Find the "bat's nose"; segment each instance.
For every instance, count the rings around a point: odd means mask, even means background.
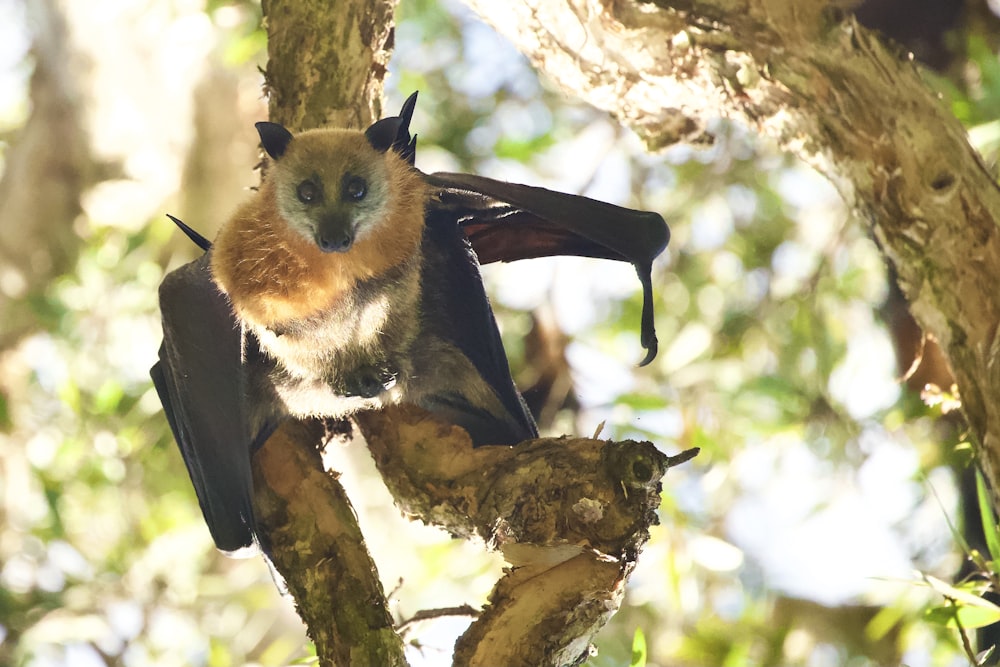
[[[315,239],[318,247],[325,253],[336,252],[345,252],[350,249],[353,243],[353,234],[345,231],[343,232],[337,232],[317,233]]]

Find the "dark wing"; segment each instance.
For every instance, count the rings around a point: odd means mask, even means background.
[[[241,332],[227,297],[216,287],[210,272],[210,252],[179,268],[167,275],[159,290],[164,339],[159,352],[159,361],[151,368],[151,376],[195,488],[202,511],[215,543],[220,550],[238,555],[248,555],[247,548],[256,546],[253,530],[252,485],[250,458],[253,441],[245,397],[247,381],[245,375]]]
[[[513,444],[537,437],[537,428],[512,380],[504,347],[483,285],[477,259],[451,211],[430,208],[427,213],[423,245],[422,302],[422,328],[455,347],[472,363],[483,382],[491,387],[507,413],[501,418],[471,403],[459,386],[454,392],[436,395],[426,407],[447,421],[463,427],[470,435],[474,444]]]
[[[499,332],[482,282],[477,259],[460,227],[455,212],[431,205],[426,212],[426,223],[422,246],[421,305],[421,331],[449,345],[447,350],[436,350],[434,354],[451,355],[456,350],[472,364],[477,377],[455,377],[454,385],[422,398],[421,405],[446,421],[463,427],[469,434],[474,444],[514,444],[537,436],[537,428],[513,382]],[[412,166],[415,159],[416,137],[409,134],[409,127],[417,98],[416,91],[405,101],[398,115],[381,119],[366,130],[366,138],[375,149],[383,152],[393,150]],[[497,414],[494,408],[476,404],[483,396],[483,390],[494,393],[506,414]],[[427,350],[415,350],[414,355],[426,354]]]
[[[439,172],[425,176],[426,181],[437,189],[438,206],[456,218],[482,263],[561,255],[573,255],[627,261],[634,265],[643,289],[641,343],[648,353],[640,365],[648,364],[658,352],[654,324],[651,276],[652,262],[667,245],[670,235],[664,219],[657,213],[628,209],[581,196],[556,192],[542,188],[504,182],[474,175]]]

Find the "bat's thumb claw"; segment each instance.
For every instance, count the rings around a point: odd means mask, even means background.
[[[658,341],[654,334],[649,341],[642,341],[647,351],[646,355],[642,361],[638,365],[639,367],[643,367],[649,364],[657,356],[658,350]]]

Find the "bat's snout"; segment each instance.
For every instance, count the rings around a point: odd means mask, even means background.
[[[325,253],[338,252],[347,252],[353,243],[353,238],[348,235],[343,235],[338,238],[328,238],[317,234],[316,241],[319,248]]]
[[[315,235],[315,241],[320,250],[325,253],[338,252],[345,252],[349,250],[353,244],[354,240],[354,235],[352,231],[348,230],[319,230]]]

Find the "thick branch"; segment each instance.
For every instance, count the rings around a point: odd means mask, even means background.
[[[455,665],[572,665],[587,654],[592,638],[620,606],[625,583],[657,517],[662,477],[667,468],[690,457],[667,458],[647,442],[614,442],[580,438],[537,439],[514,447],[472,448],[468,435],[412,405],[357,416],[379,469],[401,509],[463,537],[478,536],[502,551],[512,566],[495,586],[488,607],[456,645]],[[287,421],[254,457],[255,506],[267,554],[285,579],[324,665],[355,664],[404,665],[401,641],[395,633],[375,567],[368,554],[351,505],[335,477],[324,472],[316,446],[326,439],[323,423]]]
[[[619,607],[625,582],[656,518],[661,478],[673,461],[646,442],[614,442],[580,438],[537,439],[512,447],[473,448],[466,432],[444,423],[418,408],[404,406],[375,413],[362,413],[356,418],[382,475],[400,508],[463,537],[478,536],[501,551],[513,566],[495,586],[489,606],[457,643],[454,665],[574,665],[586,655],[592,638]]]
[[[1000,291],[1000,237],[997,233],[1000,197],[997,186],[968,143],[962,126],[924,85],[914,64],[904,54],[884,45],[850,18],[839,17],[820,0],[745,0],[626,2],[545,2],[513,6],[480,0],[469,2],[559,84],[629,124],[653,147],[703,137],[709,120],[721,116],[737,119],[769,136],[826,174],[872,226],[873,233],[895,270],[919,323],[942,343],[955,371],[967,416],[994,489],[1000,488],[1000,358]]]
[[[402,641],[393,629],[393,622],[375,566],[367,550],[352,506],[339,482],[324,471],[316,445],[324,440],[325,432],[322,422],[286,421],[254,456],[255,511],[267,543],[263,545],[277,571],[281,573],[314,642],[321,665],[382,665],[389,667],[405,665]]]
[[[360,413],[356,418],[378,468],[401,510],[463,537],[477,537],[504,551],[509,563],[517,565],[533,559],[522,545],[571,547],[576,552],[585,548],[616,558],[636,552],[649,525],[656,522],[655,510],[659,503],[660,481],[668,465],[668,459],[648,442],[615,442],[581,438],[543,438],[522,443],[515,447],[481,447],[473,450],[469,437],[462,429],[445,423],[414,406],[399,406],[376,413]]]
[[[393,44],[395,0],[357,1],[330,3],[319,0],[263,0],[262,4],[268,33],[268,61],[266,83],[270,100],[270,119],[294,130],[302,130],[325,126],[363,128],[382,115],[381,100],[384,81]]]
[[[325,473],[317,449],[323,443],[323,431],[319,424],[290,422],[273,435],[254,458],[255,506],[264,529],[262,537],[271,561],[285,581],[312,638],[322,665],[405,665],[401,640],[393,629],[382,588],[345,493],[334,477]],[[354,0],[336,3],[266,0],[262,3],[268,35],[269,60],[266,75],[271,119],[298,130],[323,126],[364,127],[380,115],[380,101],[393,29],[394,0]]]

